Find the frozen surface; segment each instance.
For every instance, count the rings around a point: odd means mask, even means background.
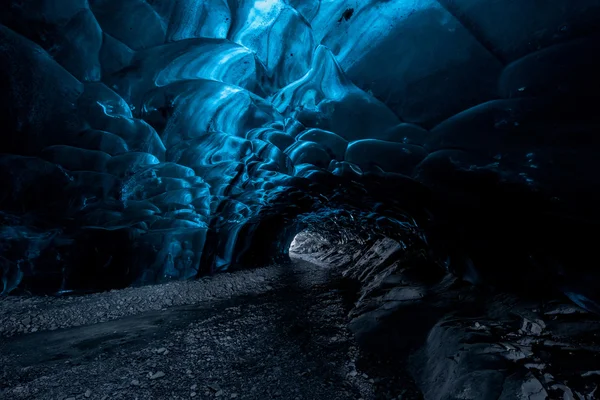
[[[0,263],[3,294],[20,289],[54,293],[66,290],[94,290],[190,278],[232,268],[251,266],[287,257],[289,243],[310,214],[329,220],[334,213],[318,211],[331,208],[361,215],[360,224],[366,229],[406,232],[408,227],[427,238],[432,256],[448,269],[470,281],[520,287],[543,274],[554,287],[590,310],[597,307],[598,272],[587,267],[592,240],[585,232],[596,231],[600,182],[598,178],[598,60],[588,55],[598,52],[599,0],[555,1],[541,7],[536,1],[461,0],[457,1],[407,0],[374,1],[192,0],[163,1],[127,0],[38,0],[29,2],[7,1],[0,6],[0,65],[2,137],[0,163],[4,193],[0,196],[1,248],[7,250]]]
[[[257,58],[266,70],[265,83],[268,87],[279,88],[301,77],[309,68],[311,55],[315,44],[310,24],[293,8],[288,5],[284,0],[242,0],[229,3],[236,5],[232,9],[233,23],[227,37],[234,42],[242,45],[255,52]]]
[[[146,398],[189,397],[310,398],[490,399],[595,398],[598,384],[600,273],[596,264],[600,211],[600,115],[600,58],[600,0],[31,0],[5,0],[0,9],[0,295],[0,337],[1,376],[8,379],[0,397],[101,397],[101,393]],[[383,352],[386,363],[355,359],[353,341],[362,348]],[[215,379],[208,388],[196,380],[199,376]],[[62,356],[79,360],[68,367]]]
[[[347,140],[353,140],[372,137],[377,137],[381,133],[399,122],[398,118],[381,102],[358,88],[353,83],[346,75],[335,59],[330,50],[324,46],[319,46],[315,51],[311,68],[305,76],[276,93],[272,100],[273,104],[279,112],[286,116],[293,117],[308,127],[325,129],[337,133]]]

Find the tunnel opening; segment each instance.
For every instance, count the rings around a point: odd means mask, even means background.
[[[303,231],[313,232],[321,235],[333,244],[345,245],[351,242],[359,247],[380,237],[389,237],[401,242],[412,243],[423,242],[428,218],[424,209],[429,202],[427,189],[402,177],[395,180],[386,175],[368,174],[364,176],[338,176],[322,170],[313,172],[310,182],[305,180],[296,181],[296,186],[285,190],[241,229],[237,239],[235,250],[236,257],[235,264],[239,267],[258,266],[273,262],[288,261],[290,247],[296,236]],[[388,190],[391,187],[403,192],[400,196],[390,198]]]
[[[334,242],[329,238],[319,232],[307,229],[295,235],[289,247],[290,258],[297,254],[310,254],[319,253],[334,246]]]
[[[289,254],[291,258],[301,258],[317,260],[338,266],[343,266],[348,263],[354,253],[361,251],[367,243],[372,242],[377,235],[375,223],[362,218],[360,213],[339,209],[326,208],[316,212],[300,215],[297,219],[297,231],[289,245]],[[333,261],[332,256],[337,256],[337,260]],[[342,260],[346,257],[346,262]]]

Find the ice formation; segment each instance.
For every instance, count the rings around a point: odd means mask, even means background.
[[[598,60],[587,56],[598,51],[598,0],[559,0],[539,13],[535,1],[447,0],[312,0],[159,0],[42,0],[29,2],[7,1],[0,5],[0,64],[2,137],[0,150],[1,290],[5,294],[20,287],[45,291],[101,289],[195,277],[222,269],[259,264],[285,255],[290,242],[303,226],[301,216],[313,213],[327,219],[322,209],[354,210],[366,226],[402,231],[409,225],[420,230],[438,260],[459,275],[474,267],[481,278],[508,283],[541,273],[552,275],[557,287],[592,308],[597,299],[598,272],[584,268],[592,243],[587,232],[597,228],[598,166]],[[412,214],[409,224],[402,216]]]

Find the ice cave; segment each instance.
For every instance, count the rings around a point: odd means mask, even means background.
[[[1,399],[261,399],[588,400],[600,397],[600,268],[597,264],[600,213],[600,0],[1,0],[0,5],[0,378]]]

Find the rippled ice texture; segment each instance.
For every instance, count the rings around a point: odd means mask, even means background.
[[[281,194],[326,174],[357,178],[365,172],[413,178],[434,186],[440,170],[490,171],[511,182],[537,189],[556,186],[556,165],[572,162],[588,172],[598,167],[596,157],[576,157],[565,149],[567,129],[552,132],[552,141],[539,141],[522,133],[544,129],[535,117],[548,108],[534,96],[554,87],[547,82],[567,76],[570,81],[559,90],[586,86],[577,80],[582,68],[592,68],[576,57],[593,46],[593,39],[575,39],[575,33],[594,25],[590,13],[599,7],[597,0],[587,0],[539,10],[532,1],[505,3],[492,1],[376,0],[40,0],[29,2],[5,2],[0,7],[0,60],[3,82],[8,83],[2,114],[8,136],[5,152],[22,155],[1,158],[1,171],[13,171],[4,184],[14,196],[2,204],[13,228],[2,228],[2,240],[18,251],[2,262],[3,293],[13,290],[24,277],[47,273],[59,279],[61,288],[80,284],[89,286],[74,269],[90,256],[65,250],[74,244],[83,246],[116,234],[123,236],[122,247],[105,246],[89,274],[120,274],[123,284],[188,278],[231,266],[257,228],[256,218],[268,213]],[[24,206],[27,216],[50,213],[53,229],[21,215]],[[554,67],[563,55],[568,55],[576,67]],[[47,198],[24,202],[19,198],[41,192]],[[120,262],[131,265],[126,272],[110,270]],[[585,184],[596,177],[584,172],[579,176]],[[112,253],[133,248],[123,259]],[[60,269],[66,256],[73,268]],[[546,67],[547,75],[529,73]],[[522,21],[507,24],[508,17]]]

